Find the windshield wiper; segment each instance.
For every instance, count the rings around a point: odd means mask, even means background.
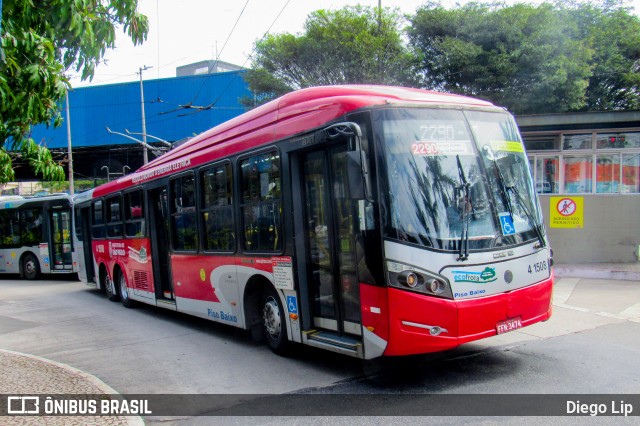
[[[538,222],[529,210],[526,205],[515,185],[507,186],[504,176],[491,147],[486,144],[483,148],[488,155],[486,157],[494,163],[496,179],[498,183],[500,195],[504,204],[512,218],[514,217],[513,208],[509,194],[511,190],[515,195],[516,200],[523,211],[526,219],[534,231],[542,247],[547,246],[539,226]]]
[[[524,212],[526,218],[532,228],[536,234],[541,246],[541,248],[546,246],[546,244],[543,236],[538,222],[535,218],[531,212],[527,207],[520,193],[515,185],[506,188],[512,191],[515,195],[518,203]]]
[[[467,180],[462,166],[460,160],[459,155],[456,155],[458,171],[461,183],[461,184],[457,189],[463,191],[464,195],[462,210],[462,226],[459,244],[459,257],[455,260],[463,261],[468,259],[469,225],[469,212],[472,208],[470,200],[470,185]]]

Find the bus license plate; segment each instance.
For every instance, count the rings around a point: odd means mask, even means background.
[[[522,328],[522,322],[520,316],[515,318],[509,319],[502,321],[498,322],[496,326],[497,334],[501,334],[512,331],[517,329]]]

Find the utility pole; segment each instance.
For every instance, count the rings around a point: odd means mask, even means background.
[[[143,164],[148,164],[148,153],[146,139],[146,123],[145,119],[144,96],[142,74],[143,71],[153,67],[150,66],[139,67],[140,83],[141,106],[142,126],[143,150]]]
[[[73,175],[74,173],[73,168],[72,145],[71,131],[70,116],[70,111],[69,102],[68,89],[65,93],[66,101],[66,122],[67,126],[68,148],[68,165],[69,185],[69,189],[70,195],[74,195],[74,180]]]

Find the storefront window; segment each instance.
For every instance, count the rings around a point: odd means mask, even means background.
[[[596,136],[596,144],[598,149],[632,148],[640,148],[640,132],[624,132],[620,133],[598,133]]]
[[[536,135],[534,136],[527,136],[523,138],[524,140],[525,147],[527,151],[539,151],[560,150],[560,135]]]
[[[596,193],[619,193],[620,185],[620,154],[607,154],[605,155],[597,155],[596,160]]]
[[[538,157],[536,165],[536,192],[541,193],[559,193],[559,156],[550,156],[548,157]]]
[[[640,153],[633,154],[622,154],[622,178],[621,193],[640,193]]]
[[[563,150],[571,150],[592,149],[592,134],[591,133],[587,134],[572,134],[564,135],[563,140]]]
[[[564,193],[588,193],[592,192],[592,155],[585,155],[583,156],[564,156]]]

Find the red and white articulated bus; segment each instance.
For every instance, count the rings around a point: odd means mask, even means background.
[[[372,86],[331,86],[295,91],[205,132],[132,173],[77,197],[77,232],[84,242],[82,277],[128,308],[138,301],[246,329],[263,336],[277,354],[296,342],[365,359],[439,351],[550,319],[553,278],[552,258],[523,145],[514,119],[502,108],[471,98],[407,88]]]

